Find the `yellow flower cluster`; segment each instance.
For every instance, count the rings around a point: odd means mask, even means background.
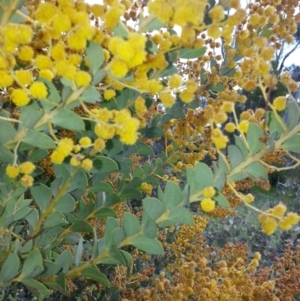
[[[276,230],[278,226],[282,229],[285,230],[290,230],[293,225],[297,224],[300,220],[300,216],[296,213],[290,212],[288,214],[284,215],[287,209],[285,205],[283,204],[279,204],[274,207],[268,210],[267,213],[259,215],[259,220],[260,220],[263,232],[268,235],[272,235]],[[279,222],[278,224],[276,219],[278,218]]]
[[[20,179],[21,185],[25,187],[29,187],[33,185],[34,180],[32,176],[30,176],[35,169],[35,165],[31,162],[30,161],[26,161],[17,166],[18,165],[7,165],[6,169],[6,173],[8,177],[12,178],[16,178],[20,175],[18,174],[23,174],[23,175]]]
[[[119,111],[113,110],[109,110],[105,108],[101,108],[99,109],[92,109],[90,113],[94,114],[90,116],[96,121],[94,131],[98,138],[105,140],[110,139],[117,135],[118,135],[122,143],[130,145],[135,143],[138,138],[138,130],[140,126],[140,123],[138,119],[131,116],[130,110],[124,109]]]
[[[211,135],[211,139],[212,141],[215,145],[217,149],[222,149],[226,147],[228,142],[229,141],[227,136],[225,136],[219,128],[216,128],[212,130]]]
[[[145,52],[146,39],[143,35],[136,33],[129,33],[128,40],[125,40],[119,37],[113,37],[109,40],[108,47],[109,51],[114,55],[114,59],[110,66],[110,70],[112,74],[118,77],[123,77],[127,74],[128,70],[142,64],[146,58],[146,50]]]
[[[156,16],[161,21],[166,23],[171,21],[175,24],[179,25],[183,27],[190,23],[194,25],[199,25],[203,20],[206,3],[205,1],[189,0],[183,2],[179,0],[174,1],[168,0],[167,1],[163,0],[155,0],[153,1],[149,1],[148,5],[148,9],[150,13]]]

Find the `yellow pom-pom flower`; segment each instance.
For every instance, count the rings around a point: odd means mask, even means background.
[[[267,217],[264,218],[262,224],[262,228],[263,232],[267,235],[271,235],[276,231],[277,227],[277,223],[275,219],[275,218],[267,216]]]
[[[75,156],[71,158],[70,163],[71,165],[77,167],[75,166],[79,166],[81,162],[80,163],[80,159],[79,161]]]
[[[63,60],[66,58],[65,47],[62,43],[58,43],[52,47],[51,51],[51,55],[52,59],[56,61]]]
[[[52,80],[54,77],[54,75],[52,71],[48,69],[43,69],[45,70],[41,70],[39,73],[39,77],[43,78],[49,81],[53,81]]]
[[[20,107],[22,106],[26,106],[30,101],[30,99],[28,95],[26,90],[24,89],[14,89],[11,94],[11,98],[15,105]]]
[[[46,69],[51,69],[51,68],[53,64],[52,60],[48,56],[44,55],[37,55],[35,59],[35,64],[37,68],[41,70]]]
[[[29,85],[32,82],[33,78],[32,73],[28,70],[19,70],[15,72],[15,75],[18,82],[21,86]]]
[[[249,126],[249,121],[247,120],[242,120],[239,124],[238,126],[238,130],[242,133],[247,133]]]
[[[115,127],[113,125],[101,123],[97,123],[94,130],[95,134],[100,138],[105,139],[110,139],[114,137],[115,133]]]
[[[90,83],[92,79],[90,74],[84,71],[78,71],[75,76],[75,83],[79,86],[88,86]]]
[[[146,113],[147,112],[147,108],[145,104],[145,99],[141,98],[143,97],[138,97],[135,101],[135,110],[137,114],[138,115],[142,115]]]
[[[1,71],[0,69],[0,88],[4,88],[8,87],[12,85],[14,80],[13,81],[13,77],[10,74],[5,71]]]
[[[90,138],[88,137],[82,137],[79,141],[80,146],[85,149],[91,146],[92,142]]]
[[[236,128],[235,124],[230,122],[231,123],[227,123],[225,126],[225,130],[229,133],[233,133],[234,132]]]
[[[194,93],[190,92],[187,90],[183,90],[179,95],[180,99],[185,103],[189,103],[193,101],[192,100],[194,99]]]
[[[210,212],[214,210],[215,208],[215,201],[214,201],[210,198],[205,198],[201,201],[200,206],[201,204],[201,209],[205,212]]]
[[[284,96],[278,96],[280,97],[276,97],[273,102],[273,105],[277,111],[281,111],[285,110],[286,106],[286,97]]]
[[[173,74],[175,75],[171,75],[169,79],[169,84],[170,88],[177,88],[181,86],[183,81],[182,77],[178,74]]]
[[[215,197],[216,191],[214,188],[215,187],[209,186],[211,187],[205,187],[207,188],[203,189],[203,196],[206,198],[212,198],[214,195]]]
[[[110,67],[110,71],[114,76],[119,77],[125,77],[128,72],[128,68],[125,62],[116,59],[112,61]]]
[[[65,157],[69,155],[73,149],[74,145],[73,140],[70,138],[62,138],[59,142],[58,144],[57,151],[63,155]]]
[[[34,54],[33,48],[29,46],[25,45],[26,46],[23,46],[19,49],[18,56],[19,59],[25,61],[29,61],[33,58]]]
[[[32,162],[28,161],[24,162],[20,165],[20,172],[24,174],[30,174],[34,171],[36,167],[35,166]]]
[[[31,187],[33,185],[34,181],[33,177],[27,174],[25,174],[21,179],[20,181],[22,186],[25,187]]]
[[[254,200],[255,199],[253,195],[249,193],[250,194],[245,195],[244,198],[245,202],[248,203],[252,203]]]
[[[277,205],[271,209],[271,213],[274,215],[279,216],[277,217],[282,217],[285,213],[287,209],[285,205],[283,204],[279,204]]]
[[[221,5],[215,5],[209,13],[209,15],[213,22],[219,22],[223,20],[225,16],[223,6]]]
[[[82,168],[86,170],[86,171],[90,171],[91,170],[93,166],[93,163],[90,159],[86,158],[88,159],[84,159],[81,163]]]
[[[160,92],[159,97],[163,104],[166,108],[170,108],[174,105],[176,100],[174,96],[170,93],[161,93]]]
[[[105,147],[105,141],[101,138],[97,138],[94,142],[94,149],[97,151],[102,151]]]
[[[16,178],[19,174],[20,170],[18,166],[9,165],[7,166],[5,171],[8,177],[12,178]]]
[[[53,152],[50,157],[52,163],[57,164],[62,164],[65,158],[64,154],[63,154],[60,152],[56,150],[54,151]]]
[[[34,82],[29,88],[29,90],[32,96],[37,99],[45,99],[48,95],[48,91],[46,85],[42,82]]]
[[[115,90],[111,89],[107,89],[109,90],[106,90],[103,94],[104,99],[108,101],[109,100],[115,97],[116,95],[116,94]]]

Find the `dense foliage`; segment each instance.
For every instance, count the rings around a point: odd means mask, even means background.
[[[290,230],[300,219],[297,213],[290,212],[282,202],[267,210],[255,205],[255,197],[248,189],[256,185],[265,190],[270,189],[269,174],[298,167],[300,163],[300,108],[294,93],[299,87],[288,72],[280,73],[276,67],[276,53],[284,43],[293,43],[300,16],[296,11],[298,0],[259,0],[242,8],[239,0],[221,1],[217,5],[214,0],[153,0],[149,1],[105,0],[103,4],[89,5],[82,1],[64,0],[51,1],[1,0],[0,5],[0,185],[0,287],[3,300],[18,298],[46,300],[93,298],[102,300],[292,300],[299,291],[299,250],[290,245],[276,265],[257,271],[261,257],[259,253],[250,254],[246,244],[226,245],[221,249],[207,247],[202,232],[210,219],[236,215],[234,207],[241,204],[256,212],[263,232],[271,236],[277,229]]]

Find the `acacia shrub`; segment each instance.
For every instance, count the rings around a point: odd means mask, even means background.
[[[132,264],[136,248],[149,254],[160,255],[164,253],[158,230],[181,224],[194,225],[191,204],[198,204],[198,214],[227,215],[237,203],[241,203],[258,212],[263,232],[270,235],[279,227],[286,231],[299,221],[299,216],[280,204],[266,211],[253,207],[254,195],[242,192],[240,182],[249,179],[268,189],[268,173],[274,170],[290,169],[299,165],[299,159],[292,153],[299,153],[299,106],[291,94],[298,87],[287,72],[277,78],[271,71],[271,62],[281,39],[292,42],[300,15],[295,13],[296,1],[277,0],[273,3],[259,1],[243,9],[237,0],[230,1],[232,12],[228,13],[213,1],[197,0],[179,1],[154,0],[147,3],[141,2],[105,0],[103,4],[88,5],[82,1],[64,0],[42,2],[38,1],[5,0],[0,2],[0,83],[2,108],[0,116],[1,206],[0,284],[5,299],[23,286],[42,301],[55,291],[71,297],[74,279],[101,284],[100,294],[111,290],[111,266]],[[236,114],[236,105],[245,103],[247,96],[238,93],[236,86],[250,92],[259,87],[266,105],[265,109],[259,108]],[[276,167],[272,162],[283,154],[288,156],[296,163],[288,167]],[[275,88],[280,81],[290,94],[271,99],[269,91]],[[164,141],[164,149],[159,156],[154,154],[152,144],[160,139]],[[180,34],[173,29],[175,25],[182,27]],[[289,113],[287,119],[282,118],[285,111]]]

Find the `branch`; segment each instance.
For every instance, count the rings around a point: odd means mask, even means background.
[[[281,63],[278,72],[279,70],[279,73],[282,71],[285,60],[293,53],[300,44],[300,40],[293,48],[293,49],[286,54],[283,59]]]

